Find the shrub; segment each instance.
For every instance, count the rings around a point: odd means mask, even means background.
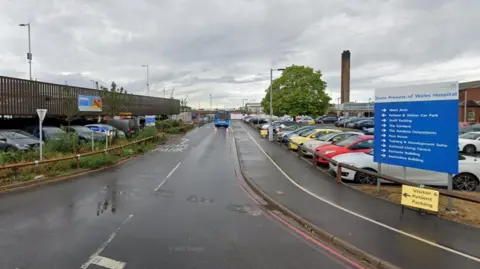
[[[114,163],[120,159],[120,157],[115,155],[110,154],[106,155],[102,154],[97,154],[95,155],[88,156],[81,158],[80,159],[80,166],[81,168],[94,169],[99,168],[103,166],[109,165]],[[71,164],[71,168],[76,168],[76,162],[75,162]]]

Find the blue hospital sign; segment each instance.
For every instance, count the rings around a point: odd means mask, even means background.
[[[375,124],[374,161],[378,163],[385,163],[394,165],[454,174],[458,173],[458,111],[459,107],[458,100],[458,82],[449,82],[375,89]]]

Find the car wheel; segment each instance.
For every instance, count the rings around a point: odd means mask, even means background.
[[[453,188],[457,190],[468,191],[474,191],[478,188],[479,184],[479,180],[475,175],[468,173],[460,173],[453,178]]]
[[[472,154],[476,153],[476,147],[473,145],[468,145],[464,147],[464,152],[468,154]]]
[[[360,172],[356,172],[354,179],[355,182],[367,185],[375,185],[377,182],[377,178],[373,176]],[[365,169],[373,172],[377,172],[371,169]]]

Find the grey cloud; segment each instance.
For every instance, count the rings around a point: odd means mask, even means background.
[[[399,82],[392,80],[396,74],[407,73],[413,75],[404,82],[421,80],[414,71],[431,66],[439,66],[451,60],[480,53],[480,35],[476,34],[480,19],[477,15],[480,5],[478,0],[436,1],[400,0],[368,0],[364,1],[330,0],[326,1],[300,0],[293,5],[289,0],[228,1],[216,0],[184,0],[143,0],[135,1],[119,0],[114,2],[88,0],[82,1],[21,0],[2,3],[0,14],[0,75],[26,77],[26,30],[18,27],[18,23],[32,21],[32,46],[34,58],[34,77],[60,83],[68,82],[80,86],[91,86],[90,78],[106,84],[115,81],[132,92],[145,93],[145,71],[140,65],[149,63],[151,93],[162,97],[164,87],[175,88],[175,96],[189,95],[193,103],[198,101],[208,106],[208,94],[216,95],[218,104],[241,105],[242,99],[260,100],[269,82],[268,70],[293,64],[310,66],[323,71],[330,92],[337,94],[339,90],[340,55],[342,50],[350,49],[352,53],[352,95],[363,97],[376,87]],[[467,79],[465,69],[443,70],[430,80],[440,80],[448,75],[462,81]]]

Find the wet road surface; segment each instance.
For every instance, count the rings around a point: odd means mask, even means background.
[[[402,268],[480,268],[480,229],[428,215],[422,215],[407,209],[401,219],[399,206],[336,183],[331,176],[312,167],[313,166],[280,146],[261,138],[258,132],[246,125],[237,122],[231,125],[239,148],[240,158],[246,175],[271,197],[286,207],[328,232],[379,258]],[[280,172],[280,168],[290,179]],[[267,158],[266,153],[272,161]]]
[[[216,129],[210,124],[197,129],[186,135],[184,139],[172,141],[156,150],[111,170],[66,182],[44,186],[22,192],[0,195],[0,268],[233,268],[363,268],[327,246],[323,246],[298,232],[258,205],[244,188],[236,170],[233,136],[230,130],[222,128]]]

